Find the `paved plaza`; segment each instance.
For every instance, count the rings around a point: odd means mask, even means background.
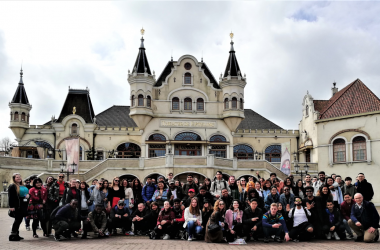
[[[213,244],[202,241],[194,241],[190,242],[182,240],[151,240],[147,237],[139,236],[116,236],[105,239],[88,239],[84,240],[78,239],[65,240],[58,242],[54,241],[54,237],[46,238],[42,236],[42,231],[38,232],[40,238],[36,239],[32,237],[32,231],[26,231],[23,223],[20,228],[20,235],[26,239],[19,242],[9,242],[8,238],[13,219],[7,216],[8,209],[0,209],[0,243],[1,241],[0,249],[5,249],[9,250],[18,249],[26,250],[31,249],[49,250],[54,249],[99,249],[103,250],[110,249],[131,249],[135,250],[144,249],[161,250],[179,249],[177,250],[186,249],[199,250],[208,249],[212,250],[225,249],[266,249],[269,247],[284,250],[289,249],[293,250],[297,248],[317,249],[320,250],[327,249],[331,250],[335,249],[339,250],[358,249],[380,249],[380,242],[370,244],[362,243],[356,243],[352,240],[340,241],[331,240],[293,243],[295,242],[279,243],[270,242],[268,245],[262,242],[250,242],[246,245],[234,246],[226,244]]]

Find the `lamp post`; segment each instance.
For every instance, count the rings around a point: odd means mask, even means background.
[[[299,173],[300,167],[296,162],[296,165],[294,167],[297,175]],[[308,167],[307,162],[305,166],[304,165],[305,174],[307,174],[309,169],[309,165]],[[303,180],[303,172],[301,169],[300,173],[301,177],[301,180]]]
[[[3,185],[4,193],[6,191],[8,186],[8,183],[5,179],[2,183]]]
[[[172,146],[170,142],[169,141],[168,148],[168,153],[171,154],[172,150]]]
[[[60,163],[61,173],[63,173],[67,175],[67,180],[70,180],[69,176],[71,172],[71,174],[74,174],[75,173],[75,169],[77,165],[77,163],[76,165],[74,161],[70,166],[72,170],[70,171],[66,164],[64,164],[63,160],[61,164]]]
[[[207,149],[208,147],[208,154],[211,154],[212,146],[211,144],[208,144]]]
[[[255,159],[257,160],[261,160],[262,153],[257,151],[255,151],[254,154]]]

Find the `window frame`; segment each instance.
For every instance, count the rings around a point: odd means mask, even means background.
[[[183,76],[183,85],[192,85],[192,74],[190,72],[186,72]],[[189,80],[189,83],[185,82],[188,80]]]
[[[367,161],[367,138],[361,135],[356,135],[358,136],[353,137],[352,142],[352,157],[353,161]],[[363,159],[358,159],[356,155],[357,155],[357,151],[365,151],[361,154],[364,156]],[[362,144],[364,147],[364,149],[355,149],[355,146],[359,145],[360,146],[359,144]],[[365,140],[361,141],[354,141],[359,138],[363,138]]]
[[[179,111],[180,109],[180,99],[177,97],[173,97],[172,99],[172,103],[171,107],[172,105],[172,110]],[[178,108],[174,108],[175,103],[179,104],[178,105]]]
[[[137,103],[139,107],[143,107],[144,105],[144,96],[141,94],[139,94],[138,97],[138,103]],[[142,101],[142,105],[140,105],[140,101]]]
[[[229,108],[229,98],[225,98],[224,101],[224,110],[228,110]]]
[[[237,98],[236,97],[232,97],[231,102],[231,109],[237,109]]]
[[[343,163],[347,161],[347,142],[344,138],[338,137],[339,138],[335,138],[332,143],[333,153],[333,162],[336,163]],[[337,160],[338,154],[337,156],[336,152],[343,152],[343,160]],[[345,150],[341,150],[337,151],[338,148],[342,148]],[[344,142],[341,142],[339,141],[343,141]]]
[[[151,98],[148,94],[147,99],[147,107],[150,108],[151,108]]]
[[[186,97],[184,100],[184,111],[192,111],[192,99],[190,97]],[[186,106],[189,105],[188,107]]]
[[[202,98],[197,98],[196,107],[197,111],[203,111],[205,110],[204,99]],[[200,110],[199,105],[202,105],[202,107]]]

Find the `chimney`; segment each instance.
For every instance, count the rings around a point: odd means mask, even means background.
[[[333,88],[331,89],[332,91],[332,96],[333,96],[338,92],[338,88],[336,88],[336,82],[333,83]]]

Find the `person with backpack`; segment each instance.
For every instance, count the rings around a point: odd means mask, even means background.
[[[110,217],[108,221],[109,227],[109,232],[112,232],[112,235],[117,235],[117,228],[121,228],[122,229],[122,233],[128,236],[129,235],[133,235],[135,234],[131,231],[132,221],[130,214],[130,210],[122,200],[119,200],[117,205],[110,210]]]
[[[308,241],[312,239],[313,235],[313,225],[309,222],[309,218],[311,215],[310,211],[306,208],[302,206],[302,201],[301,197],[297,196],[295,198],[294,196],[294,201],[295,207],[290,210],[288,216],[291,221],[292,219],[292,228],[289,233],[289,237],[295,241],[295,242],[300,241]]]
[[[62,235],[66,238],[71,238],[72,233],[76,238],[77,236],[75,232],[79,230],[81,226],[81,220],[80,213],[78,209],[78,199],[72,199],[69,204],[62,205],[53,210],[51,215],[51,219],[53,223],[53,228],[55,231],[54,237],[57,242],[61,240],[60,236]]]
[[[210,192],[214,197],[215,200],[220,198],[222,193],[222,191],[223,189],[227,189],[230,196],[231,192],[230,188],[226,180],[223,179],[223,176],[221,171],[217,171],[216,174],[216,178],[212,183],[210,188]]]

